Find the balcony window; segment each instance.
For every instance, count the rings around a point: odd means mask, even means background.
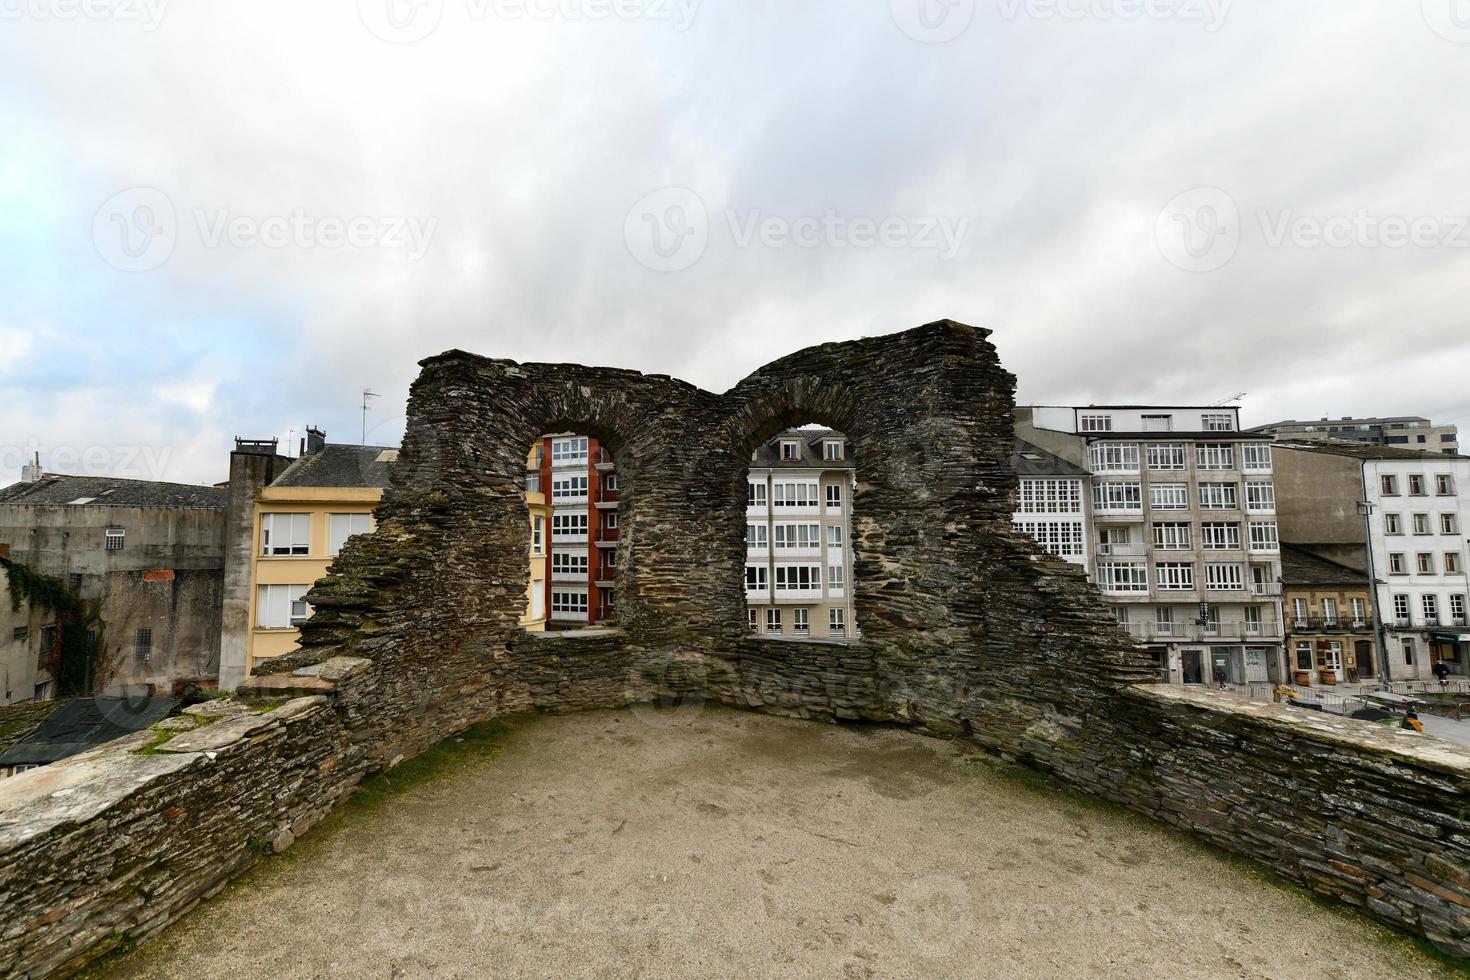
[[[1187,510],[1189,506],[1189,489],[1187,484],[1153,484],[1150,488],[1150,502],[1153,510]]]
[[[1438,599],[1436,595],[1432,594],[1426,594],[1422,596],[1422,609],[1426,625],[1439,625],[1438,606]]]
[[[1196,446],[1196,462],[1197,468],[1205,470],[1226,470],[1234,468],[1234,447],[1229,444],[1201,444]]]
[[[1254,552],[1273,552],[1279,550],[1278,525],[1274,522],[1259,522],[1251,521],[1249,525],[1249,549]]]
[[[1241,548],[1241,531],[1239,523],[1227,522],[1206,522],[1201,524],[1201,535],[1203,548],[1207,550],[1237,550]]]
[[[553,465],[584,463],[588,462],[588,438],[580,436],[567,438],[557,438],[552,440],[552,457]]]
[[[1082,514],[1082,481],[1074,479],[1021,479],[1018,488],[1018,513]],[[831,491],[835,489],[840,491],[840,487],[829,486],[829,507],[832,506]]]
[[[1185,445],[1177,443],[1152,443],[1147,446],[1147,465],[1150,470],[1184,470],[1186,463]]]
[[[1136,482],[1105,482],[1093,484],[1094,509],[1098,511],[1142,511],[1141,483]]]
[[[783,632],[782,615],[782,611],[778,608],[769,608],[766,612],[766,632],[769,633],[779,634]]]
[[[841,608],[833,608],[829,610],[829,624],[828,626],[829,634],[833,636],[845,636],[846,631],[845,614],[845,610]]]
[[[1238,495],[1239,487],[1233,483],[1201,483],[1199,488],[1201,510],[1237,509],[1239,505]]]
[[[1242,446],[1243,468],[1248,472],[1270,472],[1272,468],[1271,444],[1267,443],[1249,443]]]
[[[803,608],[793,609],[793,633],[800,636],[809,635],[810,629],[809,610]]]
[[[1095,443],[1089,447],[1089,461],[1091,470],[1095,473],[1120,472],[1139,472],[1139,446],[1135,443]]]
[[[1206,589],[1214,591],[1244,591],[1244,586],[1243,568],[1238,564],[1230,563],[1206,563],[1205,567],[1206,575]]]
[[[1104,592],[1121,593],[1147,593],[1149,589],[1147,566],[1145,562],[1099,562],[1097,573],[1099,586]]]
[[[1274,512],[1276,508],[1276,501],[1273,482],[1268,481],[1246,481],[1246,490],[1247,510],[1257,512]]]
[[[1195,571],[1193,563],[1185,562],[1158,562],[1155,567],[1157,587],[1162,591],[1188,591],[1195,589]]]
[[[1185,522],[1166,522],[1153,524],[1153,533],[1154,547],[1161,550],[1189,550],[1192,546],[1191,524]]]

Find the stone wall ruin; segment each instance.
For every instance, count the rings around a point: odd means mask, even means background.
[[[297,654],[262,665],[243,692],[316,694],[303,720],[282,719],[271,742],[222,730],[210,755],[189,742],[152,757],[192,756],[118,782],[83,813],[0,784],[0,895],[26,915],[0,923],[0,971],[35,974],[88,961],[106,948],[100,937],[146,938],[248,863],[247,841],[295,839],[364,774],[393,764],[472,724],[510,713],[709,701],[830,721],[867,720],[960,739],[1054,773],[1074,785],[1192,832],[1459,955],[1470,955],[1470,753],[1453,745],[1278,706],[1248,705],[1217,694],[1151,686],[1152,667],[1121,632],[1080,569],[1049,557],[1010,528],[1013,385],[982,330],[943,320],[902,333],[810,348],[771,363],[721,395],[670,378],[574,365],[520,364],[453,351],[427,359],[412,392],[406,438],[373,535],[354,538],[308,597],[315,610]],[[791,642],[748,633],[743,596],[745,477],[753,448],[784,427],[814,421],[845,433],[860,461],[852,533],[859,641]],[[595,435],[617,458],[621,497],[617,590],[612,628],[529,635],[518,628],[526,583],[525,447],[548,430]],[[139,883],[169,863],[173,845],[197,860],[185,891],[86,887],[110,870],[66,847],[80,833],[104,840],[135,820],[152,821],[148,854],[111,853]],[[218,821],[220,771],[243,765],[271,795]],[[211,813],[194,810],[199,779],[210,780]]]

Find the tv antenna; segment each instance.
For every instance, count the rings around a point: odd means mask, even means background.
[[[366,446],[366,418],[367,414],[370,409],[370,398],[382,397],[370,388],[364,388],[362,394],[362,402],[361,406],[362,416],[362,439],[361,444]]]

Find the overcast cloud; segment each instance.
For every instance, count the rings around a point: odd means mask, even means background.
[[[232,436],[284,436],[316,423],[336,441],[359,438],[359,390],[382,392],[369,415],[369,442],[396,443],[417,359],[453,347],[522,360],[570,360],[666,373],[721,391],[767,361],[804,345],[899,330],[945,316],[988,327],[1026,402],[1214,402],[1244,390],[1247,423],[1330,414],[1419,414],[1470,425],[1470,98],[1470,13],[1460,0],[820,0],[251,0],[0,0],[0,484],[36,449],[53,468],[210,483],[225,478]]]

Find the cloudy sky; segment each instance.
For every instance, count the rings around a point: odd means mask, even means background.
[[[363,387],[382,393],[368,416],[369,442],[396,443],[417,359],[450,347],[524,360],[571,360],[669,373],[721,391],[767,360],[810,343],[889,332],[945,316],[989,327],[1025,402],[1214,402],[1244,391],[1247,422],[1331,414],[1419,414],[1470,425],[1470,4],[1460,0],[768,0],[195,0],[0,0],[0,484],[35,450],[52,468],[200,482],[224,478],[232,436],[298,435],[308,423],[355,442]]]

